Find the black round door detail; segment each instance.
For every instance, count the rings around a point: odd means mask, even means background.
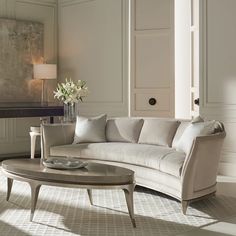
[[[150,98],[149,100],[149,104],[153,106],[153,105],[157,104],[155,103],[157,102],[155,98]]]

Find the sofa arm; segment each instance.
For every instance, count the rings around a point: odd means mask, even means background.
[[[182,188],[182,200],[189,200],[200,197],[206,195],[210,193],[212,189],[215,189],[217,173],[218,173],[218,165],[220,160],[221,150],[224,138],[226,134],[223,129],[222,132],[206,136],[198,136],[194,141],[191,148],[190,152],[187,156],[184,163],[181,176]]]
[[[71,144],[73,141],[75,129],[75,124],[73,123],[67,123],[65,124],[61,123],[59,124],[42,124],[41,127],[41,133],[42,131],[41,140],[41,153],[42,157],[46,159],[49,156],[50,152],[50,148],[51,146],[62,145]]]

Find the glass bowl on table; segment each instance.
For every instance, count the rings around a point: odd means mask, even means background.
[[[49,156],[47,159],[43,160],[43,165],[48,168],[56,169],[67,170],[83,168],[87,166],[89,164],[86,162],[84,162],[80,160],[77,158],[72,157],[68,156],[69,157],[55,156]]]

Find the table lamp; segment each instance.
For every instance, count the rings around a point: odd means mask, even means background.
[[[57,77],[57,68],[56,64],[34,64],[33,66],[34,78],[37,79],[41,79],[42,81],[42,88],[41,101],[41,105],[47,105],[47,93],[46,95],[47,90],[45,87],[45,80],[54,79],[58,78]]]

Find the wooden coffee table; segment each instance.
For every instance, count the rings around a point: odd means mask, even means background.
[[[30,220],[32,221],[37,202],[39,192],[41,185],[58,186],[62,187],[81,188],[87,189],[90,202],[92,205],[92,189],[120,189],[124,190],[127,206],[133,227],[136,227],[134,215],[133,200],[133,192],[135,187],[134,176],[134,171],[125,168],[109,165],[91,162],[84,168],[72,170],[60,170],[45,168],[39,159],[12,159],[10,160],[6,160],[2,162],[2,172],[7,178],[7,201],[9,200],[13,182],[13,180],[25,181],[31,186],[31,209]]]

